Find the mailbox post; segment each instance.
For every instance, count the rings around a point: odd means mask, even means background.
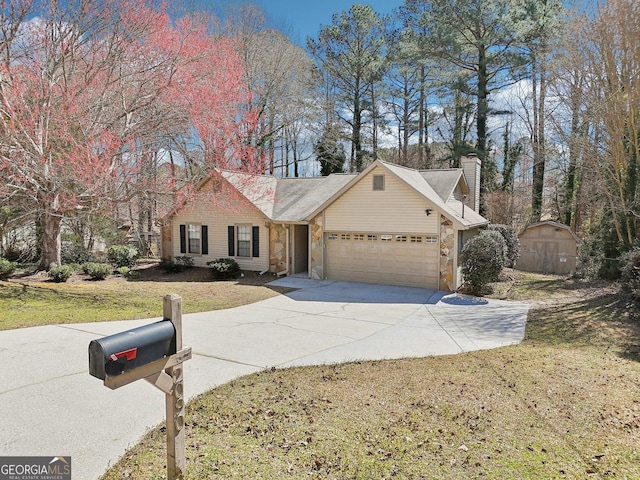
[[[185,423],[183,369],[182,363],[167,368],[166,372],[172,379],[173,388],[171,392],[165,392],[166,408],[167,459],[167,474],[169,480],[180,478],[184,473],[186,464],[185,445]],[[176,330],[176,347],[178,351],[182,350],[182,309],[181,298],[175,294],[164,296],[163,311],[164,318],[171,320]]]
[[[191,358],[192,352],[190,347],[184,347],[182,341],[182,308],[181,297],[175,294],[165,295],[163,302],[163,321],[141,327],[92,341],[89,345],[89,371],[91,375],[103,380],[105,386],[115,389],[143,378],[165,394],[166,410],[167,454],[167,476],[169,480],[176,480],[184,475],[186,463],[185,446],[185,410],[183,368],[183,362]]]

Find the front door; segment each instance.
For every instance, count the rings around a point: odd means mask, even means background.
[[[293,253],[293,274],[304,273],[308,273],[308,245],[309,229],[308,225],[294,225],[293,245],[292,251]]]

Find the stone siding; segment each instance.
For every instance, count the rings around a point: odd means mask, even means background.
[[[323,215],[319,214],[310,222],[309,226],[311,239],[310,252],[311,263],[310,268],[310,274],[312,279],[323,280],[324,276],[323,266],[324,262],[323,250],[324,240],[323,236],[324,232],[323,223]]]
[[[452,291],[456,290],[454,279],[454,266],[455,244],[455,232],[452,222],[441,215],[440,230],[440,275],[439,288],[443,290]]]
[[[273,273],[280,273],[286,271],[287,265],[286,259],[287,249],[286,243],[287,239],[287,230],[282,224],[271,224],[270,228],[269,249],[270,258],[269,263],[269,270]]]

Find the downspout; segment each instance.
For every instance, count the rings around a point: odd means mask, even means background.
[[[307,224],[307,262],[307,278],[312,279],[312,250],[313,246],[312,239],[312,229],[310,224]]]
[[[322,212],[322,227],[321,231],[322,253],[322,272],[321,279],[327,279],[326,272],[326,242],[326,210]]]
[[[437,283],[439,292],[442,289],[442,279],[443,273],[442,266],[441,261],[442,263],[442,248],[441,246],[443,241],[442,232],[442,214],[438,211],[437,221],[438,243],[440,246],[438,249],[438,254],[437,258],[438,266],[437,273],[438,271],[438,281]]]

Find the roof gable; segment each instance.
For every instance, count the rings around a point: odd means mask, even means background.
[[[228,171],[220,172],[221,176],[255,207],[271,220],[286,223],[305,222],[310,220],[327,208],[375,169],[380,168],[394,176],[420,196],[428,200],[463,229],[489,224],[488,221],[453,196],[457,186],[464,193],[470,190],[461,169],[437,170],[417,170],[377,160],[359,174],[334,174],[324,177],[282,178],[271,176]]]
[[[253,205],[265,215],[270,218],[273,216],[273,211],[274,201],[277,184],[277,178],[265,175],[258,175],[232,171],[221,171],[222,176],[234,187]]]
[[[443,169],[439,170],[424,170],[420,172],[423,177],[440,197],[446,202],[450,200],[454,193],[457,187],[459,187],[463,194],[469,194],[469,187],[462,169]]]
[[[446,199],[441,197],[426,178],[430,178],[430,170],[421,171],[378,160],[376,160],[363,171],[352,179],[322,204],[317,207],[308,218],[309,219],[328,207],[347,191],[364,178],[375,168],[380,167],[397,177],[417,193],[431,202],[448,217],[464,229],[488,224],[488,221],[470,208],[466,207],[458,200],[450,198],[456,186],[462,181],[462,186],[468,190],[468,186],[460,169],[455,169],[452,173],[442,174],[443,170],[435,170],[432,181],[443,194],[447,195]]]

